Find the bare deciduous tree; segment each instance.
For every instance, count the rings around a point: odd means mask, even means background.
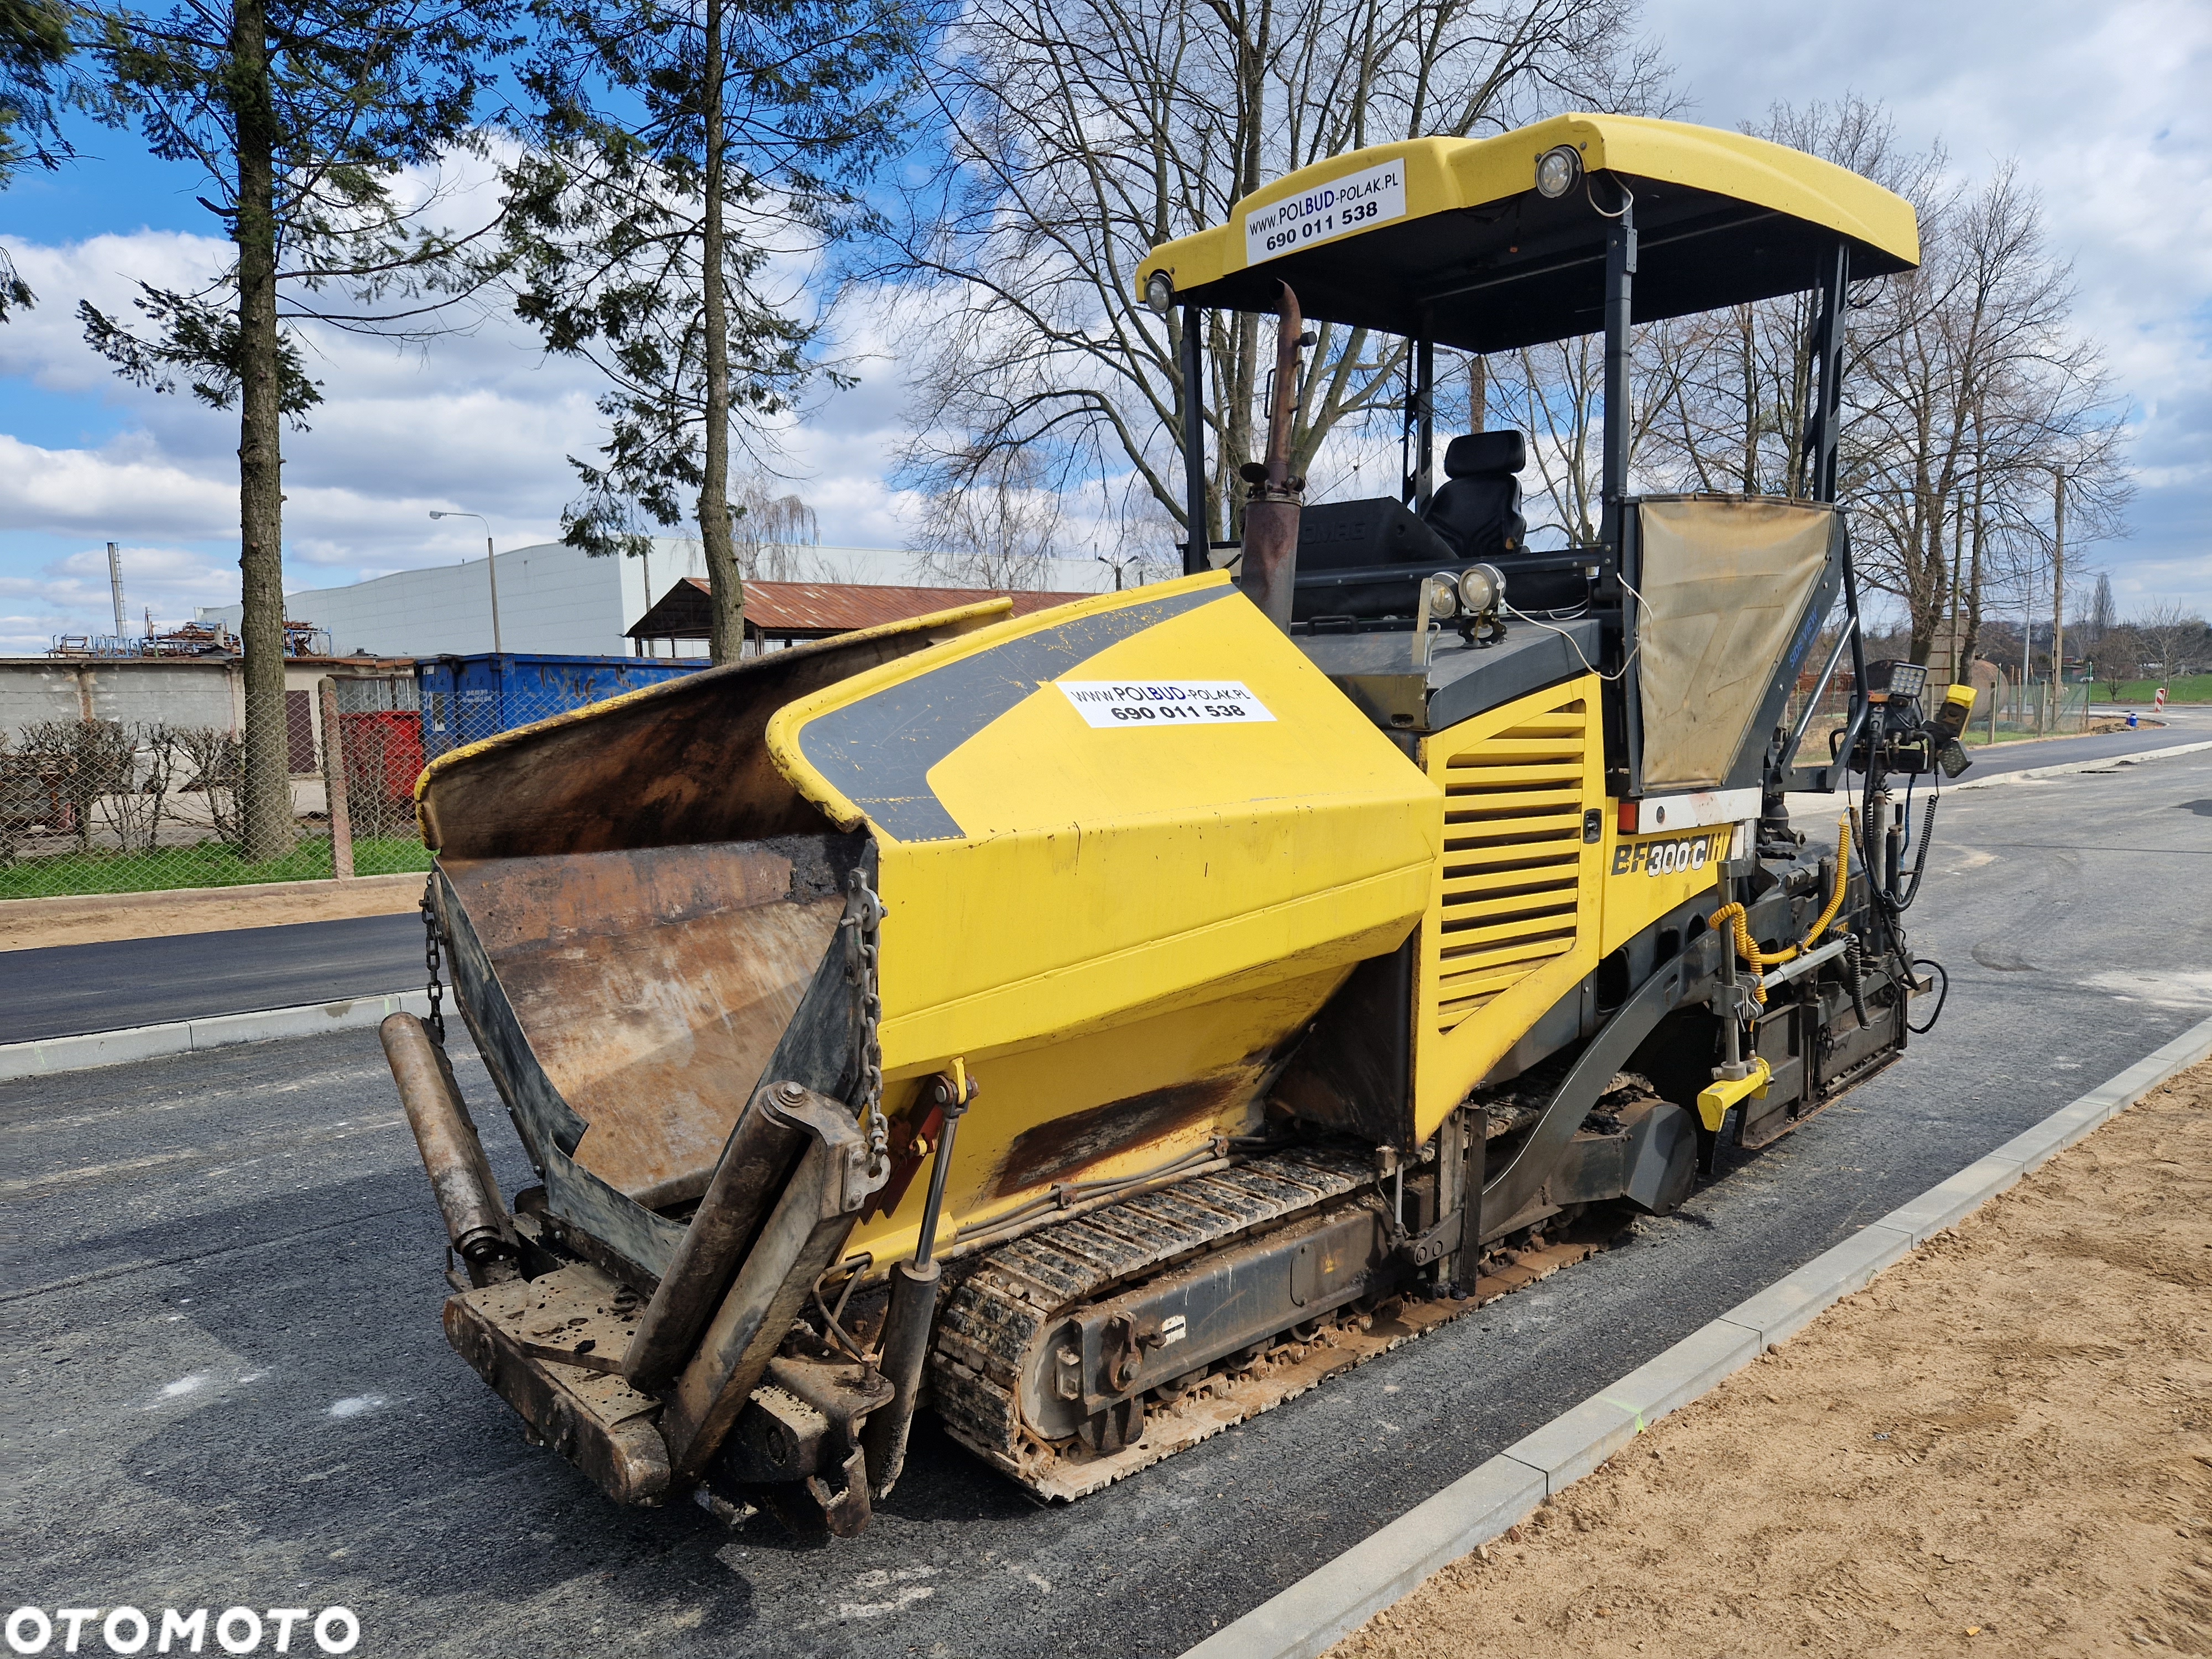
[[[924,573],[954,586],[1017,590],[1041,589],[1049,571],[1064,520],[1060,496],[1046,484],[1042,469],[1018,451],[1006,449],[970,468],[966,486],[933,495],[914,543]]]
[[[912,477],[928,493],[994,492],[999,457],[1017,453],[1054,489],[1084,479],[1146,495],[1187,536],[1180,471],[1180,313],[1164,320],[1139,304],[1129,279],[1150,247],[1225,219],[1234,203],[1269,179],[1351,149],[1408,137],[1498,131],[1567,106],[1657,112],[1667,94],[1653,55],[1632,39],[1633,0],[1185,0],[1131,9],[1100,0],[975,0],[954,26],[932,89],[946,139],[942,166],[909,200],[896,274],[941,286],[951,309],[939,343],[917,365]],[[1302,474],[1330,430],[1403,405],[1404,344],[1325,324],[1298,390],[1291,468]],[[1213,315],[1204,410],[1215,459],[1207,507],[1209,535],[1231,528],[1230,479],[1254,451],[1256,404],[1271,353],[1255,318]]]
[[[2070,271],[2046,246],[2038,200],[2008,166],[1974,191],[1954,184],[1943,151],[1906,153],[1881,106],[1855,100],[1775,110],[1758,135],[1828,158],[1906,197],[1920,212],[1923,264],[1916,272],[1854,285],[1847,337],[1838,486],[1853,514],[1860,568],[1869,587],[1896,597],[1910,621],[1907,652],[1925,662],[1939,634],[1954,635],[1961,661],[1972,657],[1992,590],[2049,591],[2051,468],[2067,469],[2069,548],[2117,533],[2129,490],[2118,459],[2119,417],[2100,347],[2072,329]],[[1802,495],[1806,489],[1802,437],[1811,394],[1807,364],[1814,310],[1806,294],[1638,330],[1636,472],[1644,486]]]
[[[757,477],[745,480],[732,493],[734,556],[739,574],[744,580],[799,581],[835,580],[823,562],[799,550],[820,542],[819,523],[814,510],[795,494],[774,495],[769,483]]]
[[[2207,623],[2201,613],[2176,599],[2156,600],[2129,620],[2127,629],[2138,643],[2142,665],[2151,668],[2162,683],[2205,660],[2208,641]]]
[[[2039,204],[2008,165],[1979,191],[1923,214],[1924,263],[1919,270],[1892,280],[1872,301],[1875,339],[1852,398],[1857,417],[1851,435],[1852,501],[1859,510],[1862,567],[1871,586],[1897,596],[1912,620],[1912,657],[1922,661],[1944,619],[1956,614],[1968,648],[1979,625],[1985,587],[2008,567],[2027,582],[2049,561],[2051,468],[2063,464],[2068,473],[2069,541],[2078,545],[2115,533],[2130,490],[2119,462],[2119,416],[2100,345],[2072,330],[2070,270],[2044,243]]]

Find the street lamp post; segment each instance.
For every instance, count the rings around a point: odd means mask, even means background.
[[[2054,577],[2052,653],[2053,672],[2052,690],[2053,705],[2052,728],[2057,729],[2063,696],[2063,633],[2065,514],[2067,473],[2063,467],[2054,467]]]
[[[451,517],[476,518],[486,527],[487,567],[489,588],[494,654],[503,654],[500,628],[494,544],[488,521],[479,514],[444,510],[431,510],[428,516],[434,521]]]

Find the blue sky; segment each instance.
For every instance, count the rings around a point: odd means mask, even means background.
[[[2162,597],[2212,610],[2212,6],[2168,0],[2087,9],[2043,0],[1868,1],[1850,8],[1779,7],[1757,0],[1647,0],[1644,23],[1674,64],[1693,119],[1724,126],[1763,117],[1770,102],[1860,94],[1886,102],[1914,145],[1942,140],[1970,179],[2010,156],[2044,196],[2053,244],[2075,262],[2079,324],[2103,341],[2130,408],[2130,454],[2138,488],[2127,538],[2087,551],[2112,579],[2121,609]],[[0,198],[0,230],[42,304],[0,331],[0,652],[42,651],[53,632],[107,629],[106,540],[123,544],[128,613],[169,622],[235,597],[235,418],[124,386],[83,346],[72,313],[80,296],[125,309],[137,274],[183,283],[223,257],[190,170],[152,161],[129,134],[91,127],[78,133],[86,158],[58,175],[26,176]],[[469,333],[419,349],[347,338],[326,343],[312,368],[329,397],[305,434],[287,434],[288,585],[308,587],[481,553],[474,521],[430,523],[432,507],[483,513],[503,547],[551,538],[574,487],[564,455],[587,453],[598,440],[592,378],[576,365],[545,362],[512,320],[495,315]],[[793,435],[786,467],[819,514],[825,542],[899,546],[915,506],[888,481],[903,427],[896,341],[913,323],[887,295],[863,294],[842,313],[842,348],[862,368],[860,386],[829,399]]]

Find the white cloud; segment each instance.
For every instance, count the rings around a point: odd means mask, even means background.
[[[2004,159],[2018,158],[2022,178],[2042,194],[2052,246],[2075,263],[2078,325],[2100,340],[2132,411],[2130,451],[2139,490],[2129,538],[2092,550],[2121,593],[2180,597],[2212,612],[2212,476],[2202,459],[2212,447],[2212,10],[2194,0],[2139,0],[2087,9],[2057,0],[1983,0],[1929,6],[1924,0],[1877,0],[1844,8],[1775,7],[1745,0],[1646,0],[1645,18],[1696,103],[1688,118],[1725,127],[1763,118],[1771,103],[1832,100],[1850,91],[1886,103],[1911,144],[1943,142],[1962,175],[1978,179]]]
[[[2013,155],[2045,199],[2054,244],[2076,261],[2082,325],[2103,338],[2131,403],[2139,496],[2131,539],[2095,550],[2123,599],[2172,595],[2212,608],[2212,9],[2190,0],[2134,0],[2091,11],[2048,0],[1928,5],[1922,0],[1875,0],[1854,8],[1776,7],[1751,0],[1649,0],[1645,17],[1696,102],[1689,118],[1725,126],[1763,118],[1770,103],[1858,94],[1887,102],[1912,143],[1944,140],[1963,172],[1976,175]],[[108,629],[104,541],[123,541],[130,604],[167,621],[236,598],[236,416],[125,386],[84,345],[74,313],[79,297],[127,316],[137,278],[189,289],[224,264],[228,246],[210,237],[139,229],[56,246],[3,239],[42,302],[0,331],[0,651],[43,647],[50,633]],[[481,533],[474,520],[428,521],[433,507],[485,514],[501,547],[551,538],[577,486],[566,455],[590,456],[602,438],[594,377],[583,365],[544,358],[531,330],[495,313],[469,331],[413,349],[319,330],[311,336],[310,369],[325,390],[307,433],[286,433],[287,562],[295,584],[317,586],[477,555]],[[902,546],[919,504],[890,483],[903,442],[905,376],[935,320],[935,301],[878,287],[846,293],[831,317],[839,356],[860,380],[786,425],[778,468],[819,514],[825,542],[848,545]],[[1355,441],[1316,484],[1340,492],[1395,473],[1394,445]],[[485,187],[482,162],[468,162],[451,214],[464,216]],[[780,277],[799,281],[806,261],[779,259]],[[1097,513],[1095,495],[1069,504],[1078,518]]]
[[[79,402],[54,407],[55,439],[41,443],[39,398],[18,392],[16,435],[0,434],[0,592],[13,616],[0,619],[0,651],[43,650],[52,633],[108,631],[104,540],[190,547],[192,567],[139,573],[140,548],[125,552],[135,620],[140,592],[164,622],[236,599],[236,415],[122,383],[84,344],[73,312],[77,296],[127,313],[134,272],[161,284],[189,287],[220,264],[225,249],[211,239],[143,230],[52,247],[9,239],[8,246],[42,303],[0,333],[0,375],[75,400],[95,395],[125,428],[105,441],[68,443]],[[478,555],[483,531],[473,519],[431,522],[432,507],[483,514],[502,548],[555,538],[562,507],[578,493],[568,455],[590,456],[603,438],[591,370],[539,352],[534,335],[508,316],[489,315],[473,330],[416,348],[320,329],[309,331],[309,371],[325,387],[307,432],[284,432],[288,585],[316,587]],[[826,541],[844,545],[902,545],[905,514],[885,478],[899,440],[900,368],[888,344],[892,302],[865,292],[848,301],[855,336],[848,355],[861,384],[828,399],[787,433],[781,468],[817,512]],[[95,582],[80,565],[96,556]],[[94,555],[73,550],[94,538]]]

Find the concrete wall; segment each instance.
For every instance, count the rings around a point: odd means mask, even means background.
[[[59,659],[0,658],[0,738],[11,742],[25,726],[46,721],[91,719],[216,727],[234,732],[242,726],[244,708],[242,665],[234,659]],[[326,675],[339,678],[404,676],[411,682],[413,668],[287,661],[286,690],[313,694]],[[344,700],[358,707],[408,706],[413,689],[410,683],[396,696],[368,696]],[[321,738],[319,716],[310,714],[317,764],[320,764]]]
[[[11,739],[24,726],[42,721],[94,719],[232,728],[238,720],[240,665],[233,659],[58,659],[0,658],[0,729]]]

